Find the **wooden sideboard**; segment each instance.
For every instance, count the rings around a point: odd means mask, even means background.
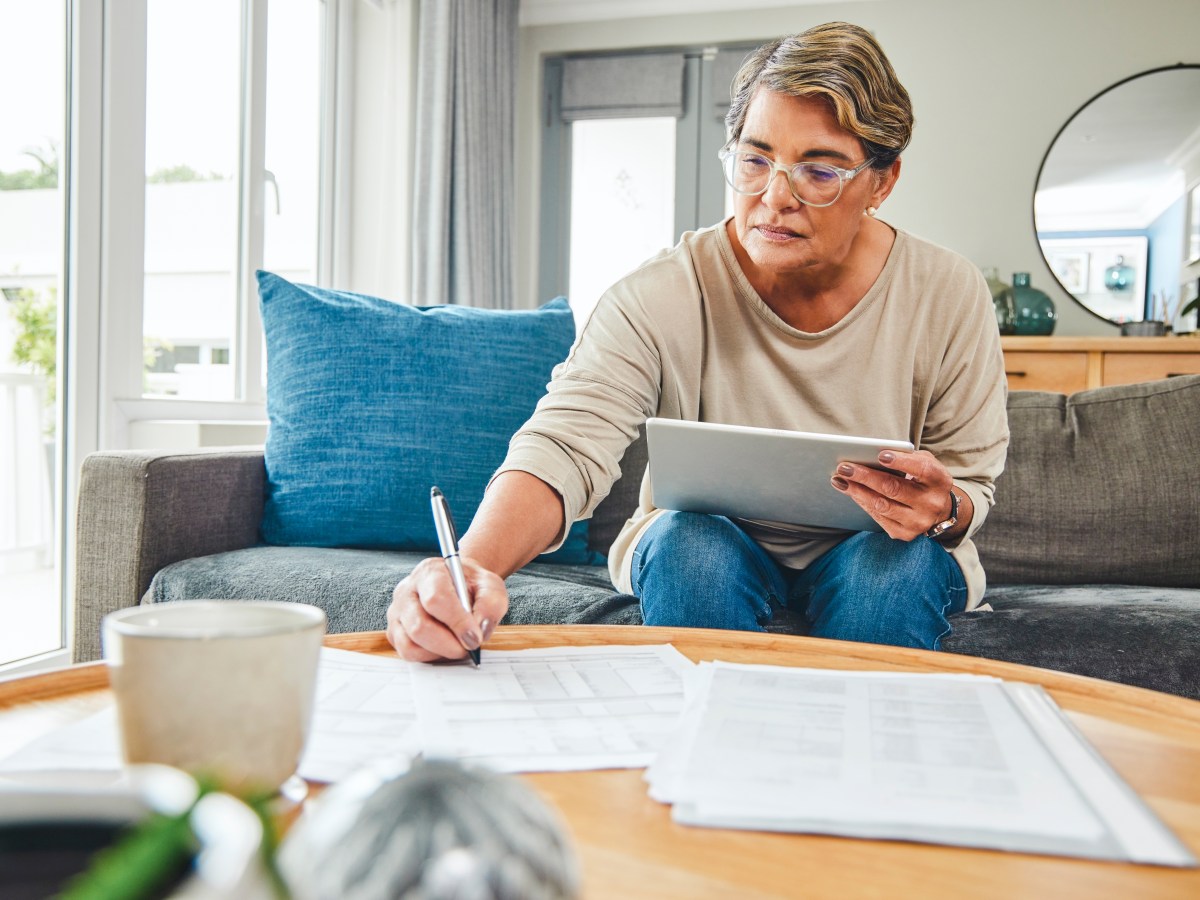
[[[1200,374],[1200,335],[1155,337],[1101,337],[1001,336],[1007,378],[1010,390],[1039,390],[1069,393],[1099,386],[1156,380],[1179,375]]]

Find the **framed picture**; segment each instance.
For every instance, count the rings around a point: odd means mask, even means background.
[[[1084,251],[1060,251],[1051,255],[1049,262],[1053,272],[1060,282],[1065,290],[1072,294],[1083,294],[1088,291],[1089,281],[1089,253]]]
[[[1200,261],[1200,184],[1196,184],[1190,191],[1187,206],[1187,217],[1185,225],[1186,236],[1185,241],[1184,264],[1188,265]]]
[[[1087,237],[1054,237],[1038,235],[1043,256],[1050,271],[1066,292],[1096,314],[1118,324],[1146,319],[1147,281],[1149,243],[1146,235],[1117,235]]]

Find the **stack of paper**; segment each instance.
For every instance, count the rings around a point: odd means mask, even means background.
[[[1182,866],[1196,865],[1195,859],[1074,729],[1041,687],[978,676],[849,672],[715,663],[701,665],[695,690],[674,737],[646,772],[653,798],[673,805],[673,819],[692,825],[898,839]]]
[[[418,754],[458,759],[509,772],[645,767],[671,733],[684,705],[684,684],[696,666],[671,646],[609,646],[485,652],[483,664],[409,664],[393,656],[376,656],[326,648],[321,651],[313,725],[298,773],[308,780],[332,782],[380,759],[410,758]],[[110,705],[92,716],[38,738],[0,762],[0,778],[44,773],[119,771],[122,766],[115,710]]]
[[[651,797],[673,805],[673,819],[691,825],[897,839],[1192,867],[1197,861],[1089,745],[1040,687],[979,676],[854,672],[711,663],[697,667],[669,645],[486,651],[482,666],[407,664],[396,658],[322,650],[313,728],[299,773],[310,780],[334,781],[367,764],[422,754],[471,762],[510,772],[648,767]],[[111,708],[38,739],[0,764],[0,776],[121,768],[116,719]]]

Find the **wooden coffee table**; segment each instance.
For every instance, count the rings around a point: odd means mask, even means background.
[[[1184,870],[898,842],[687,827],[672,822],[669,808],[649,800],[641,769],[521,775],[564,815],[583,865],[585,897],[653,898],[876,897],[1169,897],[1200,898],[1200,870]],[[1200,855],[1200,702],[1097,680],[957,655],[796,637],[686,629],[576,625],[499,628],[484,650],[573,645],[670,643],[690,658],[855,670],[973,673],[1042,684],[1087,738],[1196,855]],[[5,755],[33,737],[77,719],[108,702],[107,672],[100,662],[0,683],[0,755]],[[391,653],[382,632],[329,636],[328,646],[371,653]]]

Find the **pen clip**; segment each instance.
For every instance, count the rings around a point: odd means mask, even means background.
[[[431,504],[433,508],[433,517],[443,558],[458,553],[458,541],[457,532],[449,504],[445,496],[435,485],[431,490]]]

